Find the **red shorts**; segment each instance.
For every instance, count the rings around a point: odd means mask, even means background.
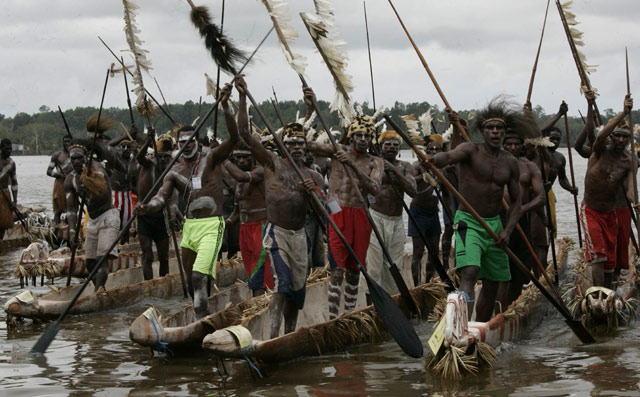
[[[597,211],[589,207],[582,203],[581,208],[581,222],[583,227],[585,243],[585,258],[587,262],[596,263],[604,262],[604,270],[612,273],[616,265],[616,248],[618,228],[618,224],[615,211],[605,213]]]
[[[364,209],[355,207],[341,207],[341,211],[330,216],[342,233],[348,243],[353,249],[362,265],[366,268],[365,261],[370,239],[372,228],[369,222]],[[350,257],[349,252],[331,226],[329,224],[328,234],[329,260],[331,269],[351,269],[358,270],[356,261]]]
[[[616,269],[629,269],[629,241],[631,233],[631,216],[629,207],[616,207],[615,210],[618,226],[617,233],[616,256]]]
[[[249,278],[249,289],[262,289],[266,287],[271,289],[275,286],[268,256],[262,245],[262,234],[266,221],[250,223],[241,223],[239,231],[239,246],[245,269]]]

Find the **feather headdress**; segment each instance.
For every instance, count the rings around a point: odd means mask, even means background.
[[[292,53],[291,46],[293,40],[299,37],[297,33],[289,24],[291,20],[286,2],[283,0],[262,0],[262,1],[270,15],[272,21],[286,59],[293,69],[300,75],[304,76],[306,65],[306,58],[301,55]]]
[[[566,25],[568,39],[573,42],[575,49],[574,59],[580,64],[582,69],[585,73],[582,77],[583,81],[583,86],[581,86],[581,94],[588,90],[597,91],[596,89],[592,87],[588,77],[591,73],[596,71],[596,65],[591,65],[587,64],[586,56],[576,48],[578,47],[584,47],[583,32],[575,27],[580,23],[576,19],[576,15],[568,10],[571,8],[573,1],[567,1],[561,5],[561,11],[564,15],[564,21],[566,21]]]
[[[421,115],[418,119],[420,123],[423,132],[425,136],[431,135],[432,131],[431,130],[431,124],[433,120],[432,114],[431,113],[432,109],[430,107],[426,112]]]
[[[136,24],[136,11],[139,7],[135,4],[133,0],[123,0],[124,10],[124,20],[125,24],[124,29],[127,42],[131,53],[135,62],[135,67],[133,73],[133,81],[134,87],[133,92],[136,96],[136,106],[139,114],[146,117],[154,115],[153,105],[147,101],[143,83],[142,70],[148,73],[150,69],[152,69],[150,60],[147,57],[148,51],[141,47],[143,41],[137,36],[140,31]]]
[[[330,1],[326,0],[314,0],[316,8],[316,14],[304,13],[300,14],[316,47],[326,64],[333,78],[336,90],[334,98],[330,106],[330,110],[339,112],[341,119],[341,125],[346,128],[354,116],[354,111],[350,101],[350,94],[353,90],[352,77],[346,73],[346,67],[348,63],[348,57],[344,49],[345,43],[335,29],[333,8]]]
[[[205,41],[205,45],[210,52],[212,58],[221,69],[233,75],[235,67],[234,64],[238,62],[242,63],[246,62],[247,58],[246,54],[238,48],[224,35],[219,27],[211,22],[210,16],[206,7],[200,6],[195,6],[191,0],[187,0],[191,8],[190,18],[192,22],[198,29],[201,36]]]
[[[498,120],[503,123],[507,132],[511,132],[517,135],[523,140],[539,138],[541,137],[540,131],[535,124],[535,121],[524,115],[519,106],[514,103],[509,101],[503,96],[498,96],[490,101],[486,107],[476,112],[472,124],[473,129],[482,132],[485,124],[491,121]]]

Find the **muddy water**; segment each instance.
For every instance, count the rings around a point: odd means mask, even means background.
[[[68,317],[44,357],[32,357],[28,352],[44,329],[44,325],[26,322],[16,331],[6,329],[4,311],[0,315],[0,395],[33,396],[80,395],[255,395],[268,396],[291,395],[313,396],[322,395],[527,395],[638,395],[640,391],[640,332],[635,325],[620,330],[618,336],[592,346],[581,346],[557,314],[551,313],[527,340],[501,347],[494,368],[454,385],[441,385],[424,372],[422,361],[406,357],[393,342],[354,348],[345,353],[301,360],[270,369],[264,379],[254,379],[245,362],[226,362],[224,368],[229,376],[221,376],[216,360],[201,352],[178,356],[162,358],[130,342],[128,336],[128,327],[132,320],[150,305],[156,305],[165,313],[185,302],[181,297],[166,301],[149,300],[130,308],[94,315]],[[43,175],[48,159],[44,157],[17,157],[21,201],[26,204],[50,204],[51,180]],[[0,253],[0,303],[20,292],[19,285],[12,272],[20,251]],[[558,198],[559,235],[576,236],[572,197],[556,187]],[[425,324],[415,324],[425,346],[432,328]],[[578,185],[582,186],[586,162],[576,157]],[[37,292],[47,291],[46,287],[35,287]],[[564,280],[565,287],[571,280]]]

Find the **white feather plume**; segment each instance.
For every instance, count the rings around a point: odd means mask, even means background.
[[[216,84],[210,76],[206,73],[204,73],[204,74],[206,81],[206,95],[211,95],[215,98],[217,98],[217,93]]]
[[[430,107],[426,112],[419,116],[418,120],[419,120],[422,130],[423,134],[426,136],[431,135],[431,124],[433,119],[432,114],[432,110]]]
[[[301,16],[308,28],[313,41],[316,45],[332,75],[336,89],[335,96],[329,108],[333,111],[338,111],[341,118],[341,126],[347,127],[354,114],[349,95],[353,90],[352,77],[346,73],[346,69],[348,62],[348,57],[344,48],[346,43],[342,39],[335,28],[333,7],[330,1],[326,0],[314,0],[316,7],[316,14],[306,13],[301,13]]]
[[[453,124],[450,124],[447,130],[443,135],[443,142],[450,142],[452,138],[453,132]]]
[[[569,33],[576,47],[584,47],[583,32],[576,28],[575,26],[581,23],[576,20],[576,15],[572,12],[568,11],[574,1],[569,1],[562,4],[562,10],[564,14],[566,22],[570,26]],[[589,75],[594,72],[595,72],[598,65],[589,65],[587,62],[586,56],[580,51],[576,49],[578,60],[586,74]],[[585,81],[585,85],[581,86],[580,92],[584,94],[591,84],[588,77],[584,75]],[[595,88],[591,87],[591,91],[598,92]]]
[[[303,56],[292,52],[291,47],[293,40],[299,37],[296,31],[289,24],[291,20],[287,4],[284,0],[262,0],[262,1],[270,15],[286,59],[293,69],[299,74],[304,76],[306,65],[306,58]]]
[[[124,29],[127,43],[129,47],[129,51],[133,56],[136,66],[133,72],[133,77],[132,81],[134,85],[133,93],[137,96],[135,102],[139,112],[144,112],[146,108],[146,98],[141,71],[143,70],[148,73],[150,69],[152,69],[150,60],[147,57],[148,51],[141,47],[143,42],[138,36],[140,30],[136,24],[136,10],[140,7],[132,0],[123,0],[124,10],[124,20],[125,24]]]

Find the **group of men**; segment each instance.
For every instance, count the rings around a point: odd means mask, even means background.
[[[86,125],[91,139],[64,140],[64,150],[54,155],[47,174],[56,178],[54,205],[57,223],[65,210],[72,243],[77,233],[76,214],[82,198],[89,212],[84,243],[89,270],[103,256],[117,253],[107,252],[126,223],[130,207],[138,214],[137,232],[142,248],[145,280],[153,277],[151,242],[156,242],[161,276],[168,272],[168,242],[173,226],[183,221],[181,248],[190,293],[198,319],[208,315],[208,282],[216,277],[216,267],[226,230],[239,222],[238,235],[239,248],[254,296],[273,290],[270,305],[272,338],[279,335],[283,318],[285,334],[295,330],[299,310],[304,306],[307,275],[312,266],[322,266],[325,240],[331,274],[328,289],[329,319],[339,316],[341,300],[345,312],[356,308],[361,263],[376,282],[392,295],[399,290],[389,268],[403,265],[406,234],[403,214],[405,194],[411,197],[409,231],[413,246],[411,280],[415,286],[432,278],[439,261],[448,269],[452,235],[455,231],[455,267],[460,273],[460,287],[473,311],[475,281],[484,280],[475,310],[477,321],[487,321],[496,310],[504,310],[519,294],[530,277],[517,269],[501,248],[508,246],[538,276],[535,260],[546,264],[549,239],[555,236],[554,197],[551,188],[556,178],[565,190],[578,194],[566,178],[564,156],[557,152],[561,134],[553,126],[567,111],[566,105],[540,129],[534,122],[530,105],[521,110],[497,99],[477,113],[472,127],[484,135],[481,143],[462,142],[457,130],[449,143],[437,134],[427,135],[422,143],[428,155],[428,162],[398,160],[402,139],[396,131],[384,131],[377,136],[373,117],[362,114],[353,117],[340,144],[312,139],[327,132],[309,132],[315,98],[309,87],[302,92],[308,109],[304,120],[285,124],[277,133],[284,146],[274,148],[264,137],[252,132],[247,110],[247,85],[242,76],[235,76],[234,85],[239,97],[235,116],[229,106],[233,85],[227,84],[220,92],[229,138],[204,148],[194,128],[186,125],[177,131],[177,146],[169,134],[156,140],[151,130],[144,139],[132,128],[131,138],[106,139],[104,133],[110,127],[94,120]],[[620,222],[614,210],[619,199],[610,194],[624,184],[626,191],[619,194],[633,202],[630,153],[624,150],[630,139],[630,130],[616,127],[633,106],[629,97],[625,99],[623,112],[611,120],[596,136],[589,122],[580,139],[580,152],[590,156],[586,178],[583,214],[588,261],[592,262],[595,285],[611,285],[616,267],[625,267],[616,257]],[[429,171],[431,165],[441,170],[466,201],[460,204]],[[178,148],[183,152],[156,192],[149,191]],[[499,237],[495,242],[471,214],[473,208]],[[106,265],[94,280],[96,288],[105,287]],[[442,259],[438,259],[441,232],[439,208],[443,211]],[[340,233],[329,226],[323,216],[328,213]],[[532,242],[537,258],[528,254],[527,241]],[[152,195],[146,203],[132,204],[132,200]],[[450,111],[450,122],[458,124],[458,115]],[[425,247],[429,253],[426,268],[422,265]],[[353,250],[346,249],[339,233]],[[233,210],[227,201],[233,196]]]

